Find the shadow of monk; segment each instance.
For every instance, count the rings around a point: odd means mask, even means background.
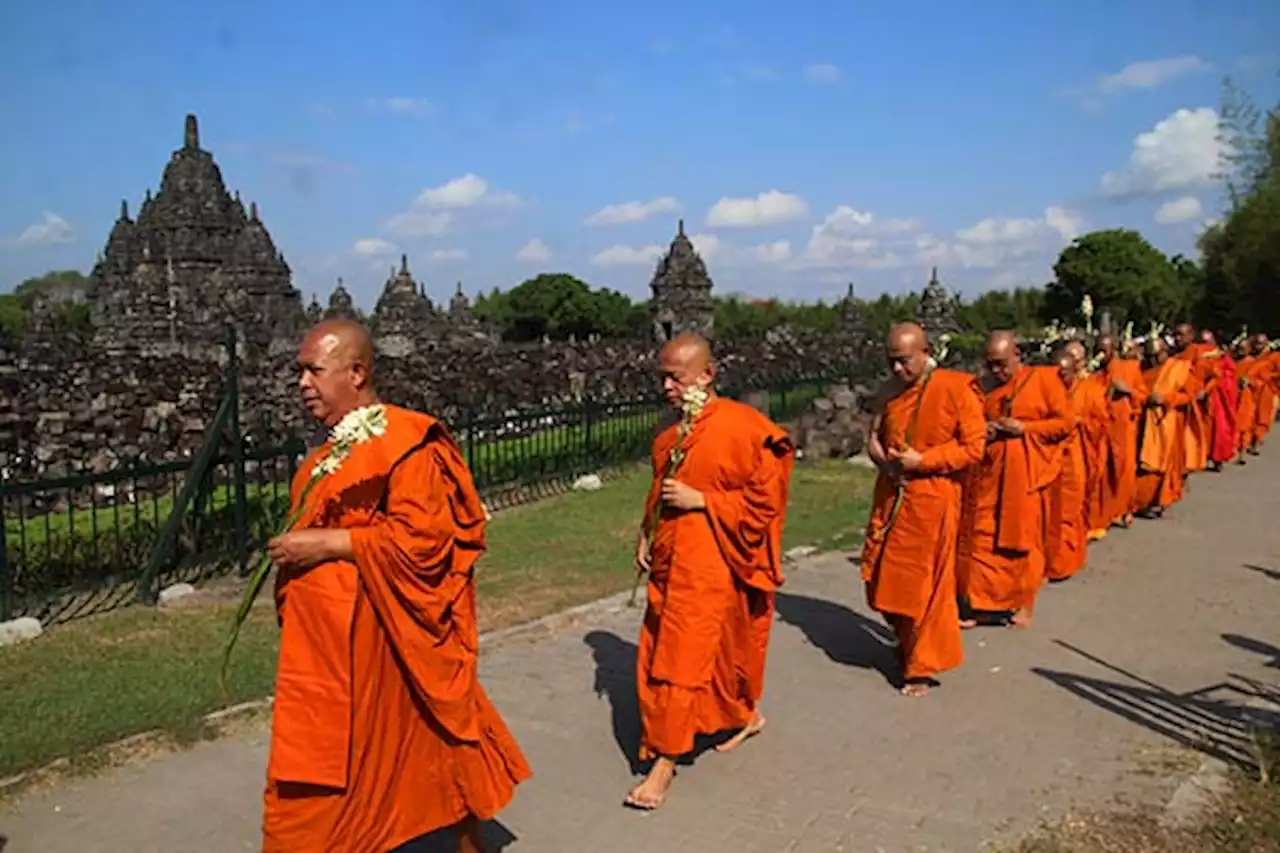
[[[899,667],[896,656],[896,637],[887,627],[840,604],[800,595],[779,592],[776,599],[776,608],[783,621],[798,628],[803,632],[810,644],[822,650],[832,662],[878,672],[891,684],[896,685],[900,679]]]
[[[592,650],[595,666],[595,678],[593,689],[597,696],[605,698],[610,703],[612,732],[617,745],[633,775],[642,773],[642,766],[638,753],[641,728],[636,684],[637,646],[609,632],[596,630],[587,634],[583,640]]]

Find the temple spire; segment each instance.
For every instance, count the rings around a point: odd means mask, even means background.
[[[199,135],[197,117],[193,114],[187,114],[185,120],[183,147],[187,149],[199,149]]]
[[[678,220],[678,236],[685,236],[684,226],[684,222],[682,218]]]
[[[129,216],[127,199],[122,199],[120,209],[120,220],[128,220]]]
[[[408,274],[407,254],[402,253],[401,258],[400,273],[406,275]]]

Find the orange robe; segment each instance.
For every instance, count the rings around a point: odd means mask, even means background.
[[[1169,358],[1162,365],[1146,370],[1146,379],[1152,395],[1159,393],[1163,402],[1158,406],[1148,406],[1142,417],[1137,492],[1138,510],[1166,509],[1183,497],[1185,470],[1185,446],[1187,412],[1194,402],[1194,390],[1197,384],[1188,361]]]
[[[1255,446],[1256,422],[1258,418],[1258,405],[1260,390],[1261,368],[1256,357],[1249,355],[1238,360],[1237,365],[1239,388],[1237,407],[1237,453],[1243,453]]]
[[[1106,425],[1106,404],[1101,385],[1087,378],[1076,378],[1067,392],[1075,422],[1070,433],[1062,443],[1062,474],[1050,492],[1049,538],[1046,557],[1046,576],[1051,580],[1060,581],[1070,577],[1085,566],[1090,531],[1089,506],[1090,489],[1095,494],[1101,494],[1100,472],[1096,460]]]
[[[1268,351],[1256,357],[1258,374],[1256,414],[1252,439],[1253,446],[1257,447],[1262,444],[1276,420],[1277,404],[1280,399],[1280,362],[1280,354],[1275,351]]]
[[[511,800],[516,785],[531,775],[523,754],[477,681],[478,642],[475,603],[474,565],[485,550],[485,512],[459,450],[443,426],[428,416],[388,405],[386,434],[354,448],[339,470],[323,478],[312,492],[298,526],[350,529],[354,562],[337,561],[278,576],[276,592],[281,638],[266,789],[263,852],[381,853],[469,817],[490,819]],[[327,444],[305,459],[292,485],[295,503],[319,454]]]
[[[1103,484],[1105,509],[1109,524],[1119,522],[1136,510],[1135,500],[1138,436],[1138,421],[1145,405],[1146,385],[1139,361],[1118,357],[1112,359],[1099,373],[1108,389],[1110,412],[1110,424],[1107,435],[1107,452],[1108,466]],[[1134,393],[1128,397],[1118,396],[1109,388],[1113,380],[1118,380],[1129,386]]]
[[[1084,464],[1084,525],[1089,539],[1097,539],[1105,535],[1113,519],[1108,514],[1106,480],[1110,464],[1108,436],[1111,425],[1110,403],[1107,397],[1107,384],[1096,374],[1077,381],[1073,388],[1072,404],[1077,421],[1076,430],[1081,447]]]
[[[1191,376],[1189,391],[1197,398],[1202,392],[1205,396],[1203,400],[1195,400],[1186,408],[1183,444],[1184,456],[1184,473],[1193,473],[1205,470],[1208,466],[1210,448],[1214,423],[1212,417],[1210,397],[1217,382],[1216,360],[1208,355],[1217,349],[1213,344],[1193,343],[1174,357],[1189,364]]]
[[[1066,390],[1055,368],[1022,366],[1012,380],[987,392],[984,407],[988,422],[1007,416],[1022,422],[1025,431],[1018,437],[1000,436],[988,441],[983,459],[971,472],[966,481],[958,577],[960,593],[974,610],[1001,612],[1032,607],[1044,579],[1051,488],[1062,473],[1062,442],[1072,430],[1073,418]]]
[[[767,646],[777,590],[782,583],[781,536],[795,451],[787,433],[751,406],[717,397],[701,412],[684,442],[685,456],[674,478],[705,494],[706,510],[683,512],[665,507],[654,535],[648,584],[648,604],[640,634],[637,668],[637,686],[642,725],[640,751],[642,759],[682,756],[692,750],[695,736],[744,727],[751,721],[763,692]],[[680,438],[677,424],[659,434],[653,444],[653,482],[645,507],[646,519],[657,505],[668,461]]]
[[[897,635],[904,676],[907,680],[927,678],[960,665],[963,660],[955,574],[961,503],[961,475],[981,460],[986,443],[982,392],[974,376],[938,367],[926,378],[904,389],[885,402],[878,434],[883,448],[914,448],[923,456],[919,469],[905,474],[900,501],[897,482],[882,472],[877,479],[861,562],[868,603],[887,618]]]

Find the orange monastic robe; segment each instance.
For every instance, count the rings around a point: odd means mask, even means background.
[[[1051,488],[1062,473],[1062,442],[1072,430],[1073,419],[1066,389],[1054,368],[1022,366],[1010,381],[987,392],[984,407],[987,421],[1008,417],[1021,421],[1025,432],[1019,437],[1000,435],[988,441],[983,459],[966,480],[958,578],[960,595],[977,611],[1008,611],[1031,607],[1044,581]]]
[[[1197,384],[1188,361],[1171,358],[1145,372],[1151,395],[1160,394],[1162,405],[1148,407],[1143,415],[1141,424],[1137,495],[1138,510],[1166,509],[1183,497],[1185,470],[1185,447],[1187,411],[1194,403],[1194,390]]]
[[[1256,357],[1258,374],[1258,383],[1256,413],[1252,440],[1254,447],[1261,446],[1275,422],[1280,393],[1280,352],[1268,351]]]
[[[265,801],[263,853],[383,853],[418,837],[470,817],[489,819],[508,803],[516,785],[531,775],[521,751],[476,679],[478,647],[474,566],[485,549],[485,513],[466,465],[446,428],[428,416],[388,405],[386,434],[355,447],[339,470],[323,478],[312,492],[299,526],[350,529],[355,560],[331,562],[277,578],[276,597],[281,636]],[[307,457],[292,485],[296,503],[318,455],[327,445]]]
[[[642,759],[680,756],[692,751],[695,735],[742,728],[750,722],[763,692],[766,654],[776,591],[782,583],[781,537],[794,458],[793,444],[786,432],[749,405],[715,397],[700,414],[684,444],[686,454],[675,478],[705,495],[706,510],[683,512],[665,507],[654,537],[648,586],[648,605],[641,628],[637,667],[637,686],[642,726],[640,752]],[[676,424],[659,433],[653,445],[653,483],[644,509],[648,519],[660,498],[661,483],[679,436]]]
[[[1062,443],[1062,475],[1050,491],[1050,516],[1046,560],[1046,575],[1050,580],[1059,581],[1070,577],[1085,566],[1090,531],[1088,506],[1091,488],[1094,494],[1101,494],[1100,472],[1096,460],[1106,427],[1106,404],[1101,387],[1095,382],[1083,377],[1074,380],[1068,391],[1074,422],[1071,432]]]
[[[1258,405],[1261,388],[1261,367],[1256,356],[1249,355],[1237,360],[1237,373],[1239,385],[1237,408],[1237,452],[1242,453],[1255,447],[1256,423],[1258,419]]]
[[[1184,474],[1202,471],[1208,467],[1209,453],[1214,425],[1209,399],[1217,380],[1216,360],[1208,355],[1218,349],[1212,344],[1194,343],[1177,354],[1176,358],[1189,363],[1191,379],[1188,390],[1193,396],[1193,402],[1186,408],[1183,444],[1184,454]],[[1203,392],[1205,396],[1203,400],[1194,400]]]
[[[1109,524],[1119,522],[1136,511],[1135,498],[1139,418],[1144,408],[1147,389],[1140,363],[1132,358],[1112,358],[1099,374],[1108,390],[1110,413],[1110,424],[1107,435],[1107,471],[1103,482],[1105,509]],[[1128,397],[1118,396],[1109,388],[1116,379],[1129,386],[1134,393]]]
[[[912,448],[922,453],[921,467],[905,475],[900,502],[897,482],[882,472],[877,479],[861,562],[868,603],[887,618],[897,635],[904,677],[908,680],[927,678],[962,664],[963,653],[956,596],[956,550],[961,510],[961,475],[981,460],[985,444],[985,422],[981,390],[974,376],[941,368],[886,401],[880,422],[879,440],[884,448]]]
[[[1111,415],[1105,380],[1095,374],[1076,381],[1072,389],[1072,403],[1077,421],[1076,430],[1085,466],[1084,487],[1084,525],[1089,539],[1097,539],[1105,535],[1113,519],[1108,514],[1106,480],[1110,464],[1108,435],[1111,427]]]

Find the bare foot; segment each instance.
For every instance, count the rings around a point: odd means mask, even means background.
[[[1132,527],[1134,520],[1134,514],[1128,513],[1123,516],[1121,520],[1121,526],[1126,529]]]
[[[961,619],[958,626],[963,630],[972,629],[978,627],[979,622],[975,619]]]
[[[750,723],[725,742],[716,746],[715,751],[725,753],[732,751],[750,738],[760,733],[767,724],[767,719],[757,711]]]
[[[624,805],[641,810],[652,811],[661,807],[665,801],[675,774],[676,766],[674,760],[660,756],[654,763],[645,779],[631,790],[624,801]]]
[[[1032,623],[1032,614],[1028,611],[1019,610],[1010,618],[1008,623],[1010,627],[1018,629],[1023,629],[1031,627]]]
[[[930,691],[930,686],[927,682],[919,681],[913,681],[905,684],[900,690],[901,694],[906,697],[915,698],[926,696]]]
[[[1088,532],[1087,537],[1089,541],[1098,541],[1106,537],[1108,531],[1104,530],[1092,530]]]

